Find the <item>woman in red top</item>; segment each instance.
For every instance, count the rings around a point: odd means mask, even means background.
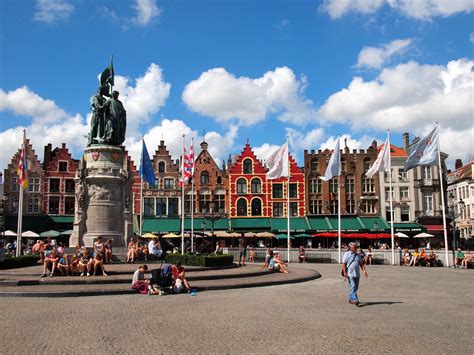
[[[185,269],[182,265],[180,261],[179,261],[176,263],[177,264],[172,266],[172,272],[174,281],[175,280],[180,279],[184,285],[184,286],[189,294],[191,291],[190,285],[185,277]]]

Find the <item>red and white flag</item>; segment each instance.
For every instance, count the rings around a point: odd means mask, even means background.
[[[180,187],[182,186],[183,182],[186,183],[193,177],[194,173],[194,168],[195,164],[194,159],[194,149],[193,145],[191,145],[189,150],[189,154],[187,154],[186,148],[184,151],[184,161],[182,167],[181,177],[180,182]]]

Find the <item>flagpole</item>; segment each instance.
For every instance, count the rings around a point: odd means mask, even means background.
[[[392,265],[395,265],[395,257],[394,234],[394,224],[393,201],[393,195],[392,180],[391,157],[390,134],[390,130],[387,130],[387,135],[388,147],[385,147],[386,151],[386,154],[389,154],[388,157],[389,182],[389,190],[390,212],[390,219],[391,237],[392,251],[391,253]]]
[[[444,236],[445,249],[446,267],[449,267],[449,261],[448,240],[447,231],[446,218],[445,205],[444,192],[443,173],[442,169],[440,149],[439,134],[439,126],[437,121],[436,123],[436,131],[438,143],[438,164],[440,184],[440,191],[442,207],[443,226]],[[453,223],[453,229],[454,227],[454,221]]]
[[[17,257],[21,256],[21,247],[22,225],[23,204],[24,188],[24,182],[20,184],[19,200],[18,207],[18,217],[17,232],[16,255]],[[23,133],[22,154],[21,152],[20,158],[24,160],[20,162],[27,170],[26,149],[26,131],[24,128]],[[24,157],[21,158],[21,155]],[[26,171],[25,174],[26,177]]]
[[[288,162],[287,166],[288,170],[287,173],[287,246],[288,264],[290,261],[290,191],[289,191],[291,171],[290,165],[289,154],[289,141],[287,136],[287,150],[288,148],[287,156]]]
[[[191,180],[191,230],[191,253],[194,253],[194,138],[192,138],[192,144],[193,152],[192,150],[193,155],[192,160],[193,158],[193,164]]]
[[[181,168],[181,173],[182,201],[181,205],[182,209],[182,214],[181,219],[182,217],[181,224],[181,253],[183,256],[184,252],[184,201],[184,185],[185,181],[184,176],[184,162],[185,142],[185,136],[183,133],[182,138],[182,147]]]
[[[143,207],[144,209],[143,201],[144,203],[143,194],[143,185],[144,161],[143,157],[144,151],[144,146],[145,142],[144,141],[142,137],[142,150],[141,154],[140,171],[141,171],[140,178],[140,183],[141,181],[140,188],[140,212],[139,231],[140,238],[142,234],[143,216]]]
[[[341,166],[341,156],[338,151],[337,154],[339,154],[339,159],[338,164],[339,168],[338,181],[338,261],[340,264],[342,260],[341,255],[341,245],[342,241],[341,234],[341,170],[340,172]],[[338,142],[337,146],[339,150],[339,142],[340,138],[338,135]],[[336,154],[336,152],[333,153]]]

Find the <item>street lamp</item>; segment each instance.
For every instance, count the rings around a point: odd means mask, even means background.
[[[211,221],[211,234],[213,248],[215,245],[214,226],[215,221],[220,219],[222,217],[219,215],[215,215],[214,212],[214,202],[210,202],[209,205],[210,212],[208,214],[207,211],[204,215],[204,218]]]
[[[454,202],[450,205],[448,207],[448,214],[452,221],[453,236],[452,241],[453,266],[454,264],[455,266],[455,255],[457,247],[456,232],[456,220],[459,215],[456,211],[456,207],[459,206],[462,210],[465,206],[465,203],[461,198],[458,202]],[[454,200],[454,195],[452,192],[449,196],[451,201]]]

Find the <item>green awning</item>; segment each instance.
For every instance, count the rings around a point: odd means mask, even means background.
[[[231,226],[233,231],[246,230],[256,231],[259,230],[267,230],[267,231],[271,229],[271,225],[270,218],[231,218]]]
[[[412,232],[417,233],[426,232],[426,228],[422,225],[417,223],[394,223],[394,231],[395,233],[400,232]]]
[[[365,228],[361,223],[358,218],[354,216],[355,217],[342,217],[341,220],[341,230],[345,232],[359,232]],[[338,218],[336,217],[328,217],[327,219],[329,222],[330,226],[332,226],[332,230],[338,230]]]
[[[304,233],[300,233],[302,234],[298,234],[297,233],[296,238],[312,238],[312,235],[311,235]]]
[[[327,218],[322,216],[320,217],[308,217],[308,221],[310,226],[310,229],[314,232],[324,232],[332,230],[332,229]]]
[[[290,218],[290,233],[298,233],[305,232],[310,228],[305,218]],[[271,218],[271,225],[272,231],[282,233],[287,232],[287,218]]]
[[[288,238],[287,234],[279,234],[275,236],[276,239],[281,240],[287,240]],[[290,239],[294,239],[294,237],[292,236],[290,236]]]
[[[360,217],[359,219],[364,226],[366,230],[374,232],[385,232],[389,230],[391,226],[389,226],[384,218],[377,216],[379,217]]]
[[[205,229],[206,231],[210,231],[212,228],[212,222],[210,219],[202,218],[194,218],[193,220],[194,230],[201,230]],[[214,227],[213,225],[214,230],[222,230],[227,231],[229,228],[229,222],[227,218],[222,218],[214,220]],[[185,222],[184,226],[185,230],[190,230],[191,228],[191,218],[185,218]],[[204,225],[203,227],[203,223],[204,221]]]
[[[74,216],[54,216],[48,215],[49,218],[55,223],[65,223],[72,224],[74,221]]]
[[[180,232],[181,228],[181,220],[178,218],[145,218],[142,228],[142,233],[150,232],[157,233],[175,233]]]

